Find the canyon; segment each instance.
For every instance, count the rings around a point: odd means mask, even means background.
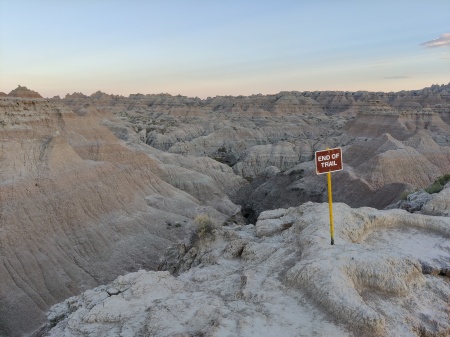
[[[281,92],[275,95],[229,96],[203,99],[162,94],[119,96],[97,92],[89,96],[79,93],[47,99],[23,86],[0,98],[0,251],[2,259],[0,278],[0,335],[100,336],[177,335],[258,335],[257,324],[290,335],[299,334],[295,317],[283,310],[301,311],[305,322],[319,316],[318,325],[310,324],[303,335],[326,335],[338,328],[344,336],[367,330],[369,334],[416,336],[449,333],[448,314],[449,208],[448,187],[430,198],[416,215],[402,210],[381,210],[398,201],[405,195],[429,186],[438,177],[449,173],[450,161],[450,84],[394,93],[352,92]],[[333,197],[336,202],[338,242],[332,251],[327,236],[326,177],[315,174],[314,153],[327,147],[343,147],[344,170],[333,174]],[[195,217],[206,213],[215,225],[214,234],[192,245],[189,241],[195,228]],[[412,251],[411,246],[423,242],[436,256]],[[389,247],[404,232],[407,238],[405,246]],[[335,288],[348,295],[346,299],[328,292]],[[413,323],[395,328],[402,318]],[[281,330],[284,321],[292,329]],[[424,309],[412,309],[414,302]],[[223,299],[235,296],[236,302]],[[342,314],[332,314],[342,308]]]

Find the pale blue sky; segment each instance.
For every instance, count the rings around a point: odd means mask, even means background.
[[[9,92],[19,84],[40,92],[43,96],[64,95],[75,91],[87,94],[100,90],[108,93],[127,95],[131,93],[167,93],[203,97],[219,95],[241,95],[274,93],[284,90],[353,90],[390,91],[417,89],[434,84],[446,84],[450,82],[450,34],[450,7],[450,0],[406,1],[402,0],[378,1],[347,0],[287,1],[208,1],[204,0],[166,1],[48,1],[14,1],[0,0],[0,91]],[[440,47],[428,47],[422,43],[442,37]]]

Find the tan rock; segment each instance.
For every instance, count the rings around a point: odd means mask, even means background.
[[[18,87],[10,92],[7,96],[11,97],[28,98],[42,98],[42,97],[38,92],[28,89],[27,87],[18,85]]]
[[[0,136],[2,143],[0,150],[0,253],[3,262],[0,267],[0,330],[7,335],[25,334],[42,324],[45,311],[54,303],[87,289],[114,279],[118,274],[143,268],[156,268],[159,258],[166,247],[189,233],[192,219],[199,213],[210,213],[213,218],[222,222],[240,209],[229,200],[223,189],[237,190],[242,179],[227,179],[227,175],[235,177],[230,168],[207,158],[203,160],[216,163],[202,168],[202,174],[166,164],[152,155],[117,139],[109,129],[101,124],[106,115],[87,114],[78,116],[65,106],[45,100],[2,98],[0,102]],[[187,157],[181,161],[192,168],[203,166]],[[192,181],[181,181],[182,173],[196,178]]]

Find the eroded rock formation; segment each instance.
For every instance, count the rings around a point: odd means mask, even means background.
[[[28,89],[27,87],[18,85],[18,87],[10,92],[7,96],[11,97],[26,98],[42,98],[42,97],[38,92]]]
[[[344,150],[344,171],[333,174],[334,200],[352,205],[382,208],[397,201],[404,191],[427,187],[437,177],[449,171],[450,85],[398,93],[369,93],[369,92],[282,92],[275,95],[238,96],[239,97],[190,98],[165,94],[118,96],[98,92],[86,97],[82,92],[51,100],[20,86],[12,94],[29,98],[0,97],[0,335],[19,336],[37,328],[44,321],[44,313],[53,304],[85,290],[109,282],[120,274],[144,268],[153,270],[165,248],[190,234],[192,219],[200,213],[208,213],[220,225],[242,209],[249,222],[255,223],[260,212],[292,206],[301,207],[278,211],[281,218],[310,209],[301,205],[307,201],[326,202],[326,181],[323,176],[316,176],[312,159],[315,151],[340,145]],[[284,331],[272,317],[253,305],[253,289],[242,295],[250,304],[237,302],[239,312],[232,303],[220,302],[220,294],[208,290],[198,296],[199,303],[213,303],[206,312],[195,317],[217,319],[218,331],[229,322],[231,330],[251,334],[253,317],[265,322],[262,326],[295,335],[297,321],[276,311],[289,302],[289,307],[306,313],[313,307],[316,317],[323,317],[322,328],[311,326],[306,335],[342,331],[351,334],[358,329],[348,323],[347,327],[328,322],[330,315],[316,306],[336,306],[341,300],[326,297],[315,302],[313,284],[290,270],[310,243],[298,242],[292,246],[292,238],[284,237],[295,229],[300,235],[307,233],[296,224],[304,220],[284,223],[273,215],[274,228],[259,223],[256,228],[239,226],[220,235],[206,255],[189,250],[180,253],[185,262],[185,279],[175,279],[165,273],[137,273],[123,278],[131,285],[150,275],[157,278],[147,282],[180,282],[180,298],[187,298],[197,286],[188,279],[200,270],[190,268],[202,263],[208,268],[203,276],[214,284],[222,280],[240,293],[234,280],[249,267],[261,264],[252,245],[267,252],[281,249],[280,255],[291,261],[266,280],[254,283],[266,290],[272,283],[280,292],[273,296],[277,308],[273,314],[276,321],[292,323],[292,330]],[[356,290],[341,288],[352,294],[344,312],[369,326],[369,333],[386,333],[396,323],[379,313],[391,309],[384,297],[356,312],[357,296],[367,295],[363,290],[373,286],[352,273],[367,273],[359,259],[351,263],[349,258],[354,256],[339,249],[339,255],[344,256],[333,279],[351,279]],[[419,268],[435,274],[438,267],[429,261],[419,264],[394,252],[393,262],[406,277],[427,285],[431,294],[421,292],[400,277],[391,290],[395,296],[421,296],[433,298],[440,281],[423,276]],[[398,305],[404,318],[411,311],[410,322],[405,331],[433,331],[425,313]],[[447,188],[422,207],[425,214],[448,215]],[[349,211],[345,206],[339,206],[350,226],[359,226],[367,211]],[[214,269],[213,261],[226,261],[240,270],[237,277],[231,269],[229,279]],[[392,272],[386,265],[387,255],[372,255],[381,271]],[[281,297],[282,303],[274,298],[286,291],[309,307],[300,310],[297,301]],[[349,240],[360,256],[370,256],[357,247],[369,247],[369,243]],[[116,283],[107,296],[125,296],[125,290]],[[188,331],[205,331],[204,320],[197,324],[194,319]],[[230,320],[217,318],[227,313],[215,308],[217,302],[229,309]],[[402,215],[391,213],[396,220],[410,224]],[[159,328],[144,329],[143,334],[157,333]],[[106,320],[101,313],[87,321]],[[177,301],[169,310],[184,310]],[[98,290],[90,293],[95,306]],[[321,273],[328,273],[320,264],[316,266]],[[372,214],[363,227],[371,226]],[[445,324],[437,327],[437,331],[446,331]],[[325,289],[334,283],[319,284]],[[374,209],[368,212],[382,218]],[[298,249],[300,253],[281,253]],[[224,290],[228,297],[234,290]],[[246,283],[252,276],[243,276]],[[241,320],[248,313],[249,321]]]
[[[370,208],[351,209],[346,204],[335,204],[336,245],[330,245],[328,227],[328,205],[308,202],[299,207],[262,212],[256,225],[221,227],[193,243],[175,245],[162,265],[177,276],[170,275],[167,271],[142,271],[118,277],[113,283],[90,290],[52,308],[49,317],[53,327],[47,336],[115,336],[122,335],[145,336],[187,336],[196,335],[219,336],[346,336],[443,336],[450,333],[448,314],[450,291],[448,280],[450,273],[450,218],[411,214],[402,210],[380,211]]]
[[[248,182],[232,173],[232,168],[208,158],[183,158],[142,147],[140,143],[127,143],[118,139],[109,128],[108,116],[93,114],[77,115],[66,106],[42,99],[1,98],[0,103],[0,136],[2,143],[0,150],[0,257],[0,336],[19,336],[42,325],[45,311],[53,304],[81,291],[114,279],[117,275],[142,268],[156,268],[160,256],[167,246],[189,234],[192,219],[199,213],[208,213],[218,221],[223,221],[240,210],[228,197]]]
[[[447,173],[450,162],[450,84],[417,90],[392,93],[354,92],[281,92],[275,95],[229,96],[203,99],[164,94],[154,95],[131,95],[127,97],[108,95],[98,92],[90,96],[75,93],[62,100],[81,115],[90,111],[112,112],[121,117],[142,141],[155,148],[172,153],[213,158],[232,167],[234,172],[251,181],[262,175],[268,166],[274,166],[282,171],[263,186],[260,178],[248,195],[241,196],[240,204],[247,204],[257,214],[264,209],[290,205],[294,206],[308,200],[321,201],[326,199],[323,181],[310,169],[310,165],[302,166],[313,159],[315,151],[337,146],[344,147],[344,172],[335,175],[335,198],[352,206],[370,206],[382,208],[397,200],[404,191],[427,187],[437,176]],[[293,177],[291,172],[302,171],[301,177]]]

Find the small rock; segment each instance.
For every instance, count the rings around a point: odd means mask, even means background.
[[[120,292],[121,291],[115,288],[109,288],[107,291],[107,292],[109,296],[118,295]]]

